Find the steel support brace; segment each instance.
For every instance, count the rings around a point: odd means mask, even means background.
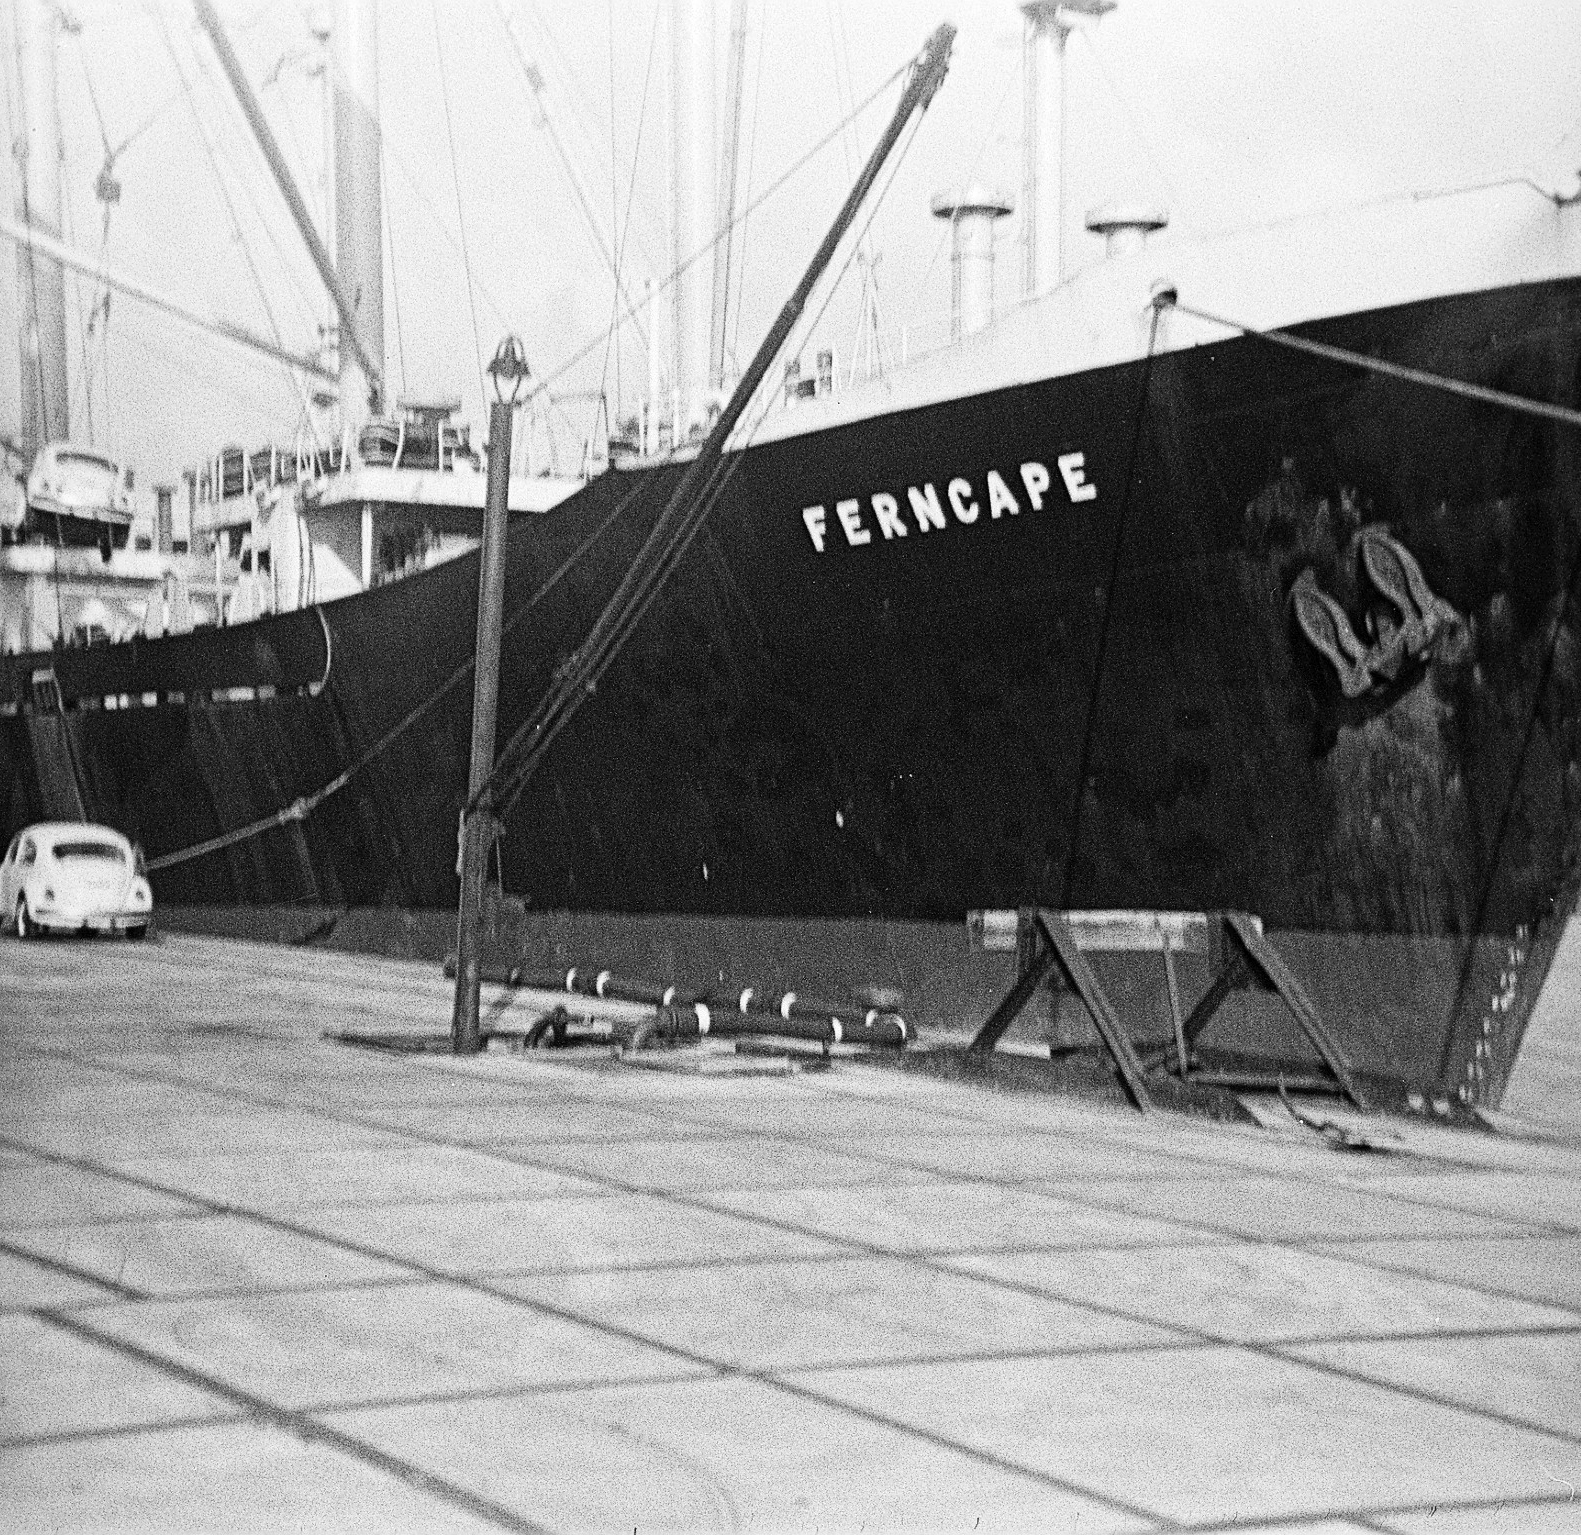
[[[1226,945],[1235,944],[1244,956],[1243,963],[1280,997],[1302,1031],[1321,1057],[1346,1097],[1358,1108],[1366,1107],[1342,1052],[1322,1021],[1320,1014],[1282,958],[1247,915],[1236,912],[1225,912],[1223,916],[1223,929]]]
[[[1164,965],[1174,1038],[1171,1045],[1139,1056],[1082,950],[1076,919],[1051,911],[1023,907],[1017,914],[1018,975],[1014,986],[980,1029],[967,1050],[978,1055],[992,1052],[1050,973],[1055,971],[1085,1006],[1132,1102],[1144,1112],[1152,1106],[1146,1080],[1149,1072],[1164,1065],[1183,1082],[1220,1087],[1272,1088],[1280,1078],[1271,1074],[1202,1071],[1191,1066],[1195,1046],[1233,991],[1266,990],[1278,996],[1331,1075],[1301,1077],[1297,1090],[1341,1093],[1360,1109],[1366,1107],[1343,1053],[1302,986],[1251,916],[1237,912],[1211,913],[1207,919],[1213,974],[1207,989],[1187,1014],[1183,1011],[1171,937],[1158,913],[1152,917]],[[1087,946],[1130,948],[1138,945],[1096,939],[1089,922]]]
[[[1213,977],[1207,990],[1195,1005],[1182,1027],[1187,1064],[1198,1039],[1211,1022],[1224,1002],[1233,991],[1243,989],[1248,979],[1245,959],[1238,952],[1222,963]]]
[[[1129,1097],[1137,1109],[1145,1114],[1153,1108],[1142,1065],[1065,918],[1052,911],[1034,910],[1023,913],[1023,927],[1030,925],[1033,951],[1026,959],[1016,985],[979,1031],[968,1050],[981,1055],[992,1051],[1051,969],[1058,969],[1067,986],[1080,998],[1090,1014]]]
[[[1168,1068],[1184,1080],[1210,1085],[1272,1091],[1282,1078],[1274,1073],[1205,1071],[1191,1068],[1191,1058],[1198,1041],[1233,991],[1264,990],[1277,995],[1331,1074],[1329,1078],[1285,1079],[1288,1085],[1304,1092],[1338,1092],[1359,1108],[1366,1107],[1341,1048],[1325,1026],[1318,1011],[1290,969],[1249,916],[1234,911],[1214,914],[1218,959],[1211,982],[1177,1032],[1176,1061]],[[1142,1059],[1149,1070],[1165,1062],[1171,1053],[1165,1049],[1148,1052]]]

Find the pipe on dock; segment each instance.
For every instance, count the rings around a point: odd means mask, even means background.
[[[802,1040],[826,1045],[859,1044],[874,1048],[904,1049],[909,1042],[909,1028],[897,1014],[882,1014],[784,1018],[774,1013],[717,1011],[700,1002],[688,1005],[657,1008],[654,1019],[640,1028],[633,1040],[633,1049],[655,1036],[672,1041],[710,1037],[729,1038],[767,1036]]]

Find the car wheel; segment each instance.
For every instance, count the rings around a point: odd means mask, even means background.
[[[147,934],[147,925],[131,926],[126,929],[126,937],[131,941],[140,941],[144,940]]]
[[[15,913],[15,931],[18,939],[25,940],[35,937],[37,933],[37,929],[32,922],[27,909],[25,896],[19,896]]]

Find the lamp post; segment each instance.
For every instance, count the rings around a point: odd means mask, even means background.
[[[488,370],[497,396],[490,408],[487,490],[481,551],[475,657],[473,716],[467,803],[476,799],[489,777],[494,761],[513,415],[521,387],[529,372],[520,340],[513,336],[502,341]],[[488,851],[500,828],[487,802],[479,802],[471,811],[463,810],[460,829],[460,891],[452,1049],[458,1055],[476,1054],[482,1047],[479,1026],[481,943],[480,923],[485,899]]]

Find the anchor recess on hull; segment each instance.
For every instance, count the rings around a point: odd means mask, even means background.
[[[1358,569],[1374,596],[1367,609],[1368,640],[1359,637],[1344,606],[1320,586],[1313,567],[1303,569],[1290,589],[1288,604],[1299,628],[1312,647],[1332,666],[1344,698],[1354,700],[1381,693],[1399,682],[1410,669],[1429,661],[1449,637],[1463,632],[1464,624],[1457,610],[1434,594],[1414,556],[1401,543],[1374,526],[1360,532],[1355,546]]]

